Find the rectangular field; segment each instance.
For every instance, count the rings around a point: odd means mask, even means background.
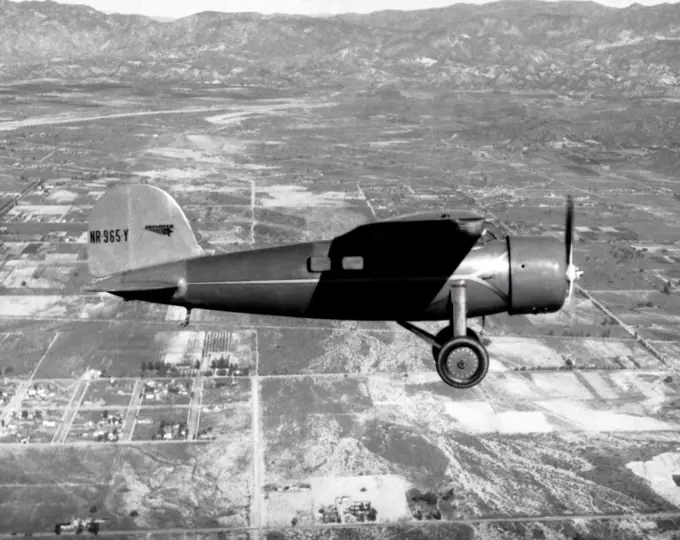
[[[680,302],[676,294],[671,293],[667,294],[660,291],[608,291],[592,293],[595,297],[606,305],[625,323],[632,326],[645,337],[649,339],[674,341],[680,339]]]
[[[365,378],[337,379],[316,378],[311,375],[297,378],[273,379],[263,379],[261,391],[262,412],[263,416],[274,416],[290,414],[312,415],[365,413],[372,409],[373,405],[369,391],[369,387]]]
[[[41,262],[19,261],[12,265],[5,265],[4,271],[8,272],[0,285],[12,292],[22,292],[36,290],[42,293],[48,292],[59,292],[66,288],[74,278],[73,274],[78,271],[75,260],[57,265],[50,261]]]
[[[204,406],[200,413],[197,435],[199,440],[212,440],[217,442],[224,441],[234,441],[239,440],[243,445],[242,450],[246,452],[245,446],[252,434],[251,424],[252,422],[252,416],[251,412],[248,408],[240,406],[227,406],[218,411],[207,410]]]
[[[212,527],[243,527],[248,525],[248,477],[233,482],[225,472],[231,467],[229,459],[222,454],[226,443],[206,444],[169,443],[144,447],[104,445],[88,447],[86,452],[82,447],[24,447],[8,449],[0,457],[1,482],[0,493],[0,532],[24,531],[53,532],[55,523],[68,520],[75,515],[87,515],[93,505],[97,506],[97,517],[110,520],[105,527],[115,530],[133,530],[139,528],[165,529],[171,527],[191,528]],[[186,505],[187,497],[196,501],[198,506]],[[130,517],[134,509],[143,519]],[[21,463],[22,467],[14,467],[14,463]],[[140,498],[139,493],[148,494]]]
[[[637,342],[631,339],[624,340],[608,339],[543,337],[539,338],[527,338],[503,336],[490,337],[488,348],[490,356],[501,364],[506,369],[520,370],[544,367],[559,368],[566,366],[569,361],[576,366],[592,366],[597,368],[610,369],[643,367],[653,369],[663,368],[662,364]]]
[[[45,444],[51,442],[61,422],[63,414],[63,410],[59,409],[41,409],[37,410],[19,409],[14,411],[6,420],[5,428],[0,429],[0,442],[5,443],[20,443],[24,444],[39,443]]]
[[[423,342],[405,330],[397,329],[392,332],[369,330],[356,323],[341,323],[331,329],[292,329],[262,328],[258,329],[259,375],[270,375],[325,373],[352,373],[413,372],[434,370],[431,355]]]
[[[209,408],[215,406],[220,407],[224,406],[245,404],[249,403],[251,394],[251,382],[250,378],[236,377],[234,379],[218,377],[220,378],[207,378],[203,387],[202,405]]]
[[[143,396],[143,406],[148,405],[159,406],[163,405],[170,406],[175,406],[190,405],[191,397],[192,380],[187,378],[167,379],[156,378],[144,382],[142,390]]]
[[[28,388],[21,405],[24,408],[30,409],[45,408],[62,408],[67,406],[72,397],[77,385],[75,381],[42,381],[38,382],[33,382]]]
[[[151,327],[146,330],[140,330],[139,325],[126,322],[112,324],[102,327],[95,333],[88,330],[88,326],[83,326],[81,331],[76,330],[60,333],[40,367],[36,376],[40,378],[73,378],[81,376],[87,370],[100,370],[105,377],[138,377],[144,368],[161,366],[165,369],[169,369],[180,364],[192,367],[196,360],[200,358],[201,343],[196,332],[168,331],[160,332]]]
[[[92,381],[88,387],[82,403],[82,408],[90,408],[94,407],[98,408],[109,407],[126,407],[130,402],[135,384],[135,380],[127,379],[125,380],[115,379]]]
[[[0,305],[0,317],[7,318],[16,318],[21,317],[42,319],[57,318],[64,318],[77,319],[82,309],[83,302],[83,298],[79,296],[47,295],[2,295]]]
[[[7,376],[25,378],[31,375],[47,351],[50,344],[56,337],[56,332],[45,331],[41,332],[12,332],[0,333],[0,349],[2,353],[0,357],[0,375]],[[0,296],[0,302],[4,299]]]
[[[127,409],[123,407],[119,407],[98,411],[90,411],[81,409],[75,416],[64,442],[85,442],[105,444],[110,441],[115,443],[122,432],[123,424],[123,420]],[[109,434],[115,438],[108,439]]]
[[[132,441],[179,441],[186,440],[187,436],[187,431],[186,427],[189,410],[187,407],[159,407],[150,408],[140,407],[132,437]]]
[[[346,523],[353,523],[360,520],[369,523],[398,521],[412,518],[407,503],[404,478],[398,475],[370,476],[352,477],[311,477],[294,485],[294,489],[285,491],[268,490],[266,497],[266,523],[271,527],[288,525],[293,521],[301,525],[308,525],[338,522],[329,519],[331,511],[336,514],[335,518]],[[373,511],[363,511],[361,515],[351,513],[354,505],[372,509]]]

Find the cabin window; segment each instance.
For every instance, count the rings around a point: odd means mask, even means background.
[[[363,270],[364,264],[363,257],[359,256],[350,256],[342,258],[342,270]]]
[[[324,256],[313,256],[308,258],[308,272],[323,272],[331,270],[331,262],[329,258]]]

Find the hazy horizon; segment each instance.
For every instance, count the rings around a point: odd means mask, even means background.
[[[453,2],[449,0],[275,0],[193,0],[189,2],[185,0],[55,0],[59,3],[85,5],[106,13],[137,14],[151,17],[175,19],[206,11],[229,12],[256,12],[264,14],[280,13],[319,16],[343,13],[356,13],[361,14],[385,10],[417,10],[447,6],[459,3],[484,4],[497,0],[468,0],[464,2]],[[629,1],[625,0],[603,0],[595,3],[611,7],[624,8],[636,3],[646,6],[656,5],[665,3],[676,4],[678,0],[671,2],[648,0]],[[550,4],[564,0],[554,0]],[[25,0],[11,0],[21,2]]]

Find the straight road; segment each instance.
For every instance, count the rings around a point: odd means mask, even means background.
[[[327,529],[349,529],[399,527],[419,528],[438,527],[449,524],[469,525],[503,523],[539,523],[585,521],[664,520],[680,520],[680,510],[670,512],[617,514],[607,514],[551,515],[531,517],[490,517],[468,518],[440,521],[436,520],[424,521],[414,519],[395,522],[338,523],[326,524],[298,525],[293,529],[311,531]],[[186,528],[148,529],[132,530],[107,530],[104,525],[99,532],[99,536],[137,536],[149,538],[166,538],[170,535],[193,534],[215,534],[219,532],[233,533],[244,532],[254,532],[258,530],[255,526],[246,527]],[[54,537],[54,531],[48,532],[33,532],[32,537]],[[294,527],[263,527],[262,531],[280,531]],[[0,538],[15,538],[11,533],[0,533]]]
[[[123,424],[123,429],[119,440],[123,442],[128,442],[132,440],[132,435],[136,424],[136,420],[143,398],[143,392],[144,380],[140,379],[137,379],[134,386]]]
[[[74,393],[65,411],[61,421],[52,439],[52,444],[63,444],[65,441],[72,424],[75,416],[81,404],[89,386],[90,380],[80,380]]]
[[[193,396],[189,407],[187,423],[188,429],[187,440],[194,440],[197,436],[198,432],[201,408],[205,379],[202,377],[198,377],[193,380],[191,391]]]

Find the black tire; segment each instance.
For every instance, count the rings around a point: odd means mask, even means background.
[[[434,337],[438,345],[432,345],[432,354],[435,361],[437,361],[438,355],[442,345],[448,342],[453,338],[453,334],[452,327],[448,325],[438,332],[438,334]],[[478,335],[475,331],[468,327],[466,330],[467,337],[481,343],[481,341]]]
[[[467,337],[459,337],[449,341],[442,346],[439,352],[436,362],[437,371],[439,375],[445,383],[454,388],[461,389],[468,389],[473,387],[480,383],[486,376],[489,368],[489,361],[488,354],[484,346],[479,342]],[[468,349],[475,355],[477,367],[471,375],[464,377],[460,377],[451,371],[449,363],[450,356],[462,348]],[[463,358],[457,365],[461,370],[465,369],[466,361]]]

